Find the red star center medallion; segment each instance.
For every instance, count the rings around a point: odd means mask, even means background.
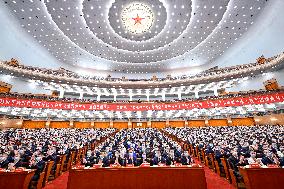
[[[138,24],[142,24],[141,21],[146,18],[143,18],[139,17],[138,13],[136,18],[132,18],[135,22],[134,26],[135,25]]]

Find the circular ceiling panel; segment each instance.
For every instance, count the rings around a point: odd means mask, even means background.
[[[156,49],[165,47],[171,43],[179,37],[179,35],[185,31],[190,21],[192,8],[191,0],[179,0],[184,4],[180,7],[177,7],[174,1],[168,0],[164,0],[164,3],[158,0],[141,0],[138,4],[143,5],[152,11],[154,16],[154,21],[149,31],[141,35],[134,35],[123,25],[122,16],[129,18],[133,16],[126,15],[124,11],[128,6],[135,5],[138,1],[120,0],[115,0],[109,7],[108,1],[102,0],[95,1],[89,0],[91,1],[84,1],[83,6],[84,4],[83,12],[86,23],[95,36],[110,46],[120,50],[124,50],[121,55],[124,60],[129,59],[129,56],[133,58],[140,59],[140,63],[155,56],[153,53],[147,51],[156,51]],[[174,7],[181,10],[179,14],[171,13],[169,16],[168,12],[172,12]],[[131,55],[128,51],[139,53],[139,57]],[[174,28],[172,24],[173,20],[178,20]],[[106,16],[105,12],[108,12],[108,16]],[[183,23],[179,21],[183,19]],[[121,61],[125,63],[129,61]],[[98,9],[94,10],[96,6]]]
[[[156,21],[153,11],[149,6],[143,3],[131,3],[131,4],[124,8],[123,9],[120,15],[122,24],[126,30],[127,31],[123,32],[127,34],[129,32],[135,35],[140,35],[146,33],[150,33],[151,29],[153,25],[154,21]],[[120,20],[116,21],[119,22],[119,21]]]
[[[109,22],[116,34],[117,34],[126,39],[131,40],[139,41],[146,40],[150,39],[154,37],[159,33],[160,33],[166,24],[166,20],[167,16],[165,6],[157,0],[152,0],[150,5],[148,1],[130,2],[124,1],[116,1],[112,5],[109,11]]]

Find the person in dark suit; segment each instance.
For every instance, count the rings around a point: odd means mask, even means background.
[[[21,167],[23,167],[23,163],[21,158],[19,154],[15,156],[14,159],[14,165],[16,168]]]
[[[9,156],[7,154],[3,153],[2,155],[1,153],[0,160],[0,167],[5,169],[9,168],[8,167],[9,162],[7,158]]]
[[[15,151],[13,150],[11,150],[7,158],[7,161],[10,163],[14,163],[14,162],[15,158],[14,160],[15,156]]]
[[[225,158],[225,154],[224,150],[219,148],[220,147],[216,147],[214,152],[216,161],[218,162],[219,166],[223,167],[222,163],[221,162],[221,158]]]
[[[181,161],[182,165],[190,165],[191,163],[191,158],[186,150],[182,155],[181,157]]]
[[[270,165],[274,164],[279,165],[280,163],[276,156],[276,155],[271,152],[267,151],[269,152],[266,152],[266,154],[261,160],[261,162],[265,165]]]
[[[39,178],[42,171],[43,173],[43,171],[45,167],[45,163],[42,159],[42,156],[40,155],[36,157],[31,159],[30,164],[28,168],[31,169],[36,169],[34,176],[32,177],[32,181],[37,181]]]
[[[102,163],[103,163],[102,167],[109,167],[111,162],[110,161],[110,160],[107,155],[106,152],[102,152]]]
[[[243,157],[245,156],[238,156],[238,152],[237,151],[233,151],[231,156],[228,159],[229,166],[232,167],[234,175],[235,175],[238,182],[243,179],[242,178],[242,177],[239,171],[238,166],[243,166],[248,165],[248,164],[247,160]]]
[[[86,157],[84,157],[82,161],[84,162],[82,163],[86,165],[84,166],[88,166],[92,167],[93,165],[94,163],[95,165],[95,160],[94,153],[93,153],[90,151],[88,151]]]
[[[170,166],[168,165],[174,165],[177,161],[178,157],[175,157],[175,151],[174,150],[170,150],[169,154],[166,160],[166,165]]]
[[[152,160],[152,164],[154,165],[158,165],[160,163],[166,163],[166,162],[165,158],[161,156],[160,152],[156,152],[156,153],[153,159]]]
[[[121,166],[126,166],[127,163],[124,153],[120,153],[118,156],[118,161]]]
[[[126,163],[129,164],[133,164],[134,166],[138,166],[138,164],[137,160],[136,155],[134,155],[133,151],[130,151],[128,154],[128,156],[126,160]]]
[[[283,156],[279,158],[279,165],[280,167],[284,167],[284,157]]]

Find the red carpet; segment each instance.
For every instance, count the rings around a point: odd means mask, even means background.
[[[207,184],[208,189],[235,189],[232,185],[228,183],[225,179],[220,177],[215,173],[208,168],[209,167],[204,167]],[[49,182],[44,189],[67,189],[67,184],[69,173],[70,172],[66,172],[53,181]]]
[[[226,180],[218,175],[207,167],[204,167],[206,180],[207,184],[207,188],[210,189],[234,189],[236,188],[232,185]]]
[[[207,185],[207,189],[235,189],[235,187],[229,183],[226,179],[221,177],[207,167],[203,165],[204,167],[205,174]],[[196,163],[201,164],[203,164],[195,158],[193,158]]]
[[[64,173],[60,176],[54,180],[49,182],[44,188],[45,189],[67,189],[67,184],[68,180],[69,172],[66,172]]]

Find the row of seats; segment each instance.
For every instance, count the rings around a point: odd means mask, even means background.
[[[240,173],[240,166],[269,167],[284,167],[284,126],[256,126],[252,127],[212,127],[196,129],[192,128],[169,128],[163,129],[166,133],[180,143],[184,149],[188,150],[191,155],[199,161],[203,163],[219,175],[225,178],[237,188],[244,188],[244,181],[242,176]]]
[[[0,131],[0,160],[1,174],[24,171],[31,169],[35,170],[34,175],[30,178],[31,180],[29,188],[35,188],[39,189],[46,185],[47,182],[55,179],[64,172],[69,170],[74,165],[80,163],[88,148],[93,149],[117,131],[113,129],[67,129],[9,129],[7,130]]]

